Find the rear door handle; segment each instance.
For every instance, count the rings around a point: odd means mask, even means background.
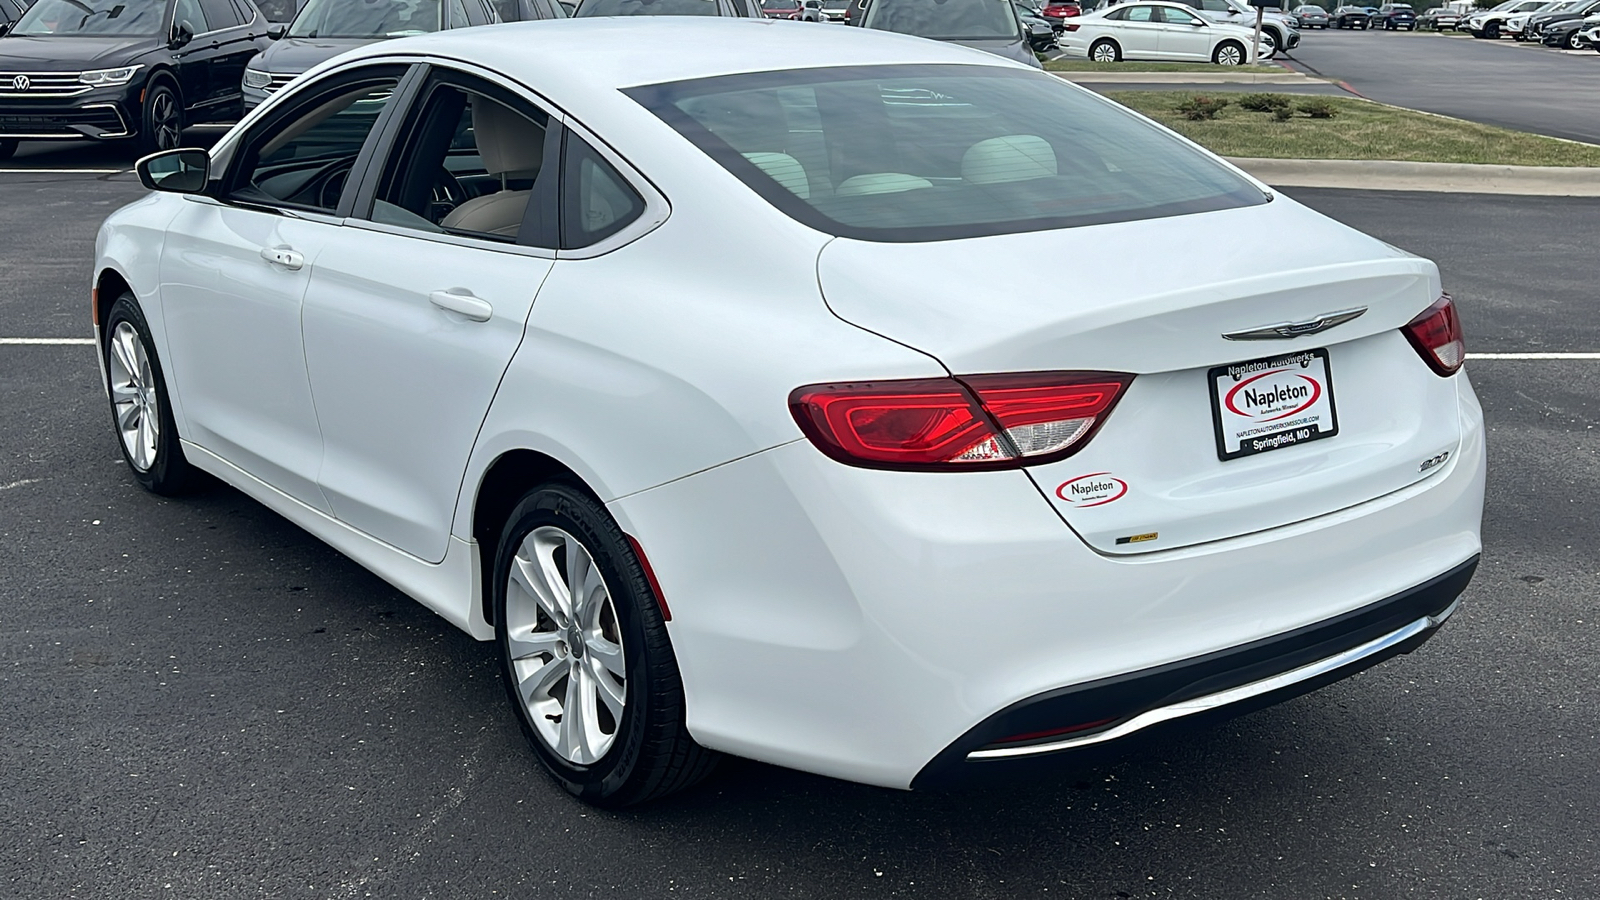
[[[429,296],[430,303],[439,309],[456,313],[474,322],[486,322],[492,317],[492,304],[462,289],[452,289],[432,292]]]
[[[271,247],[260,250],[260,257],[269,263],[281,266],[292,271],[300,270],[304,264],[304,258],[302,254],[288,247]]]

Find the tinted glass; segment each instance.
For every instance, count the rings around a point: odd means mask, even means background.
[[[771,10],[775,10],[791,11],[799,7],[798,0],[763,0],[762,5],[763,9]]]
[[[275,119],[249,135],[231,196],[240,201],[293,206],[331,212],[336,208],[354,162],[377,119],[390,100],[399,77],[357,84],[308,97],[308,103],[287,118]]]
[[[1126,14],[1123,18],[1127,21],[1134,22],[1143,22],[1147,23],[1155,21],[1155,9],[1151,7],[1135,7],[1128,10]]]
[[[242,23],[237,11],[230,0],[199,0],[210,30],[214,30],[234,27]]]
[[[131,35],[158,35],[161,31],[166,4],[157,0],[39,0],[20,19],[10,34],[32,36]]]
[[[541,178],[555,178],[556,165],[545,166],[548,118],[538,110],[510,105],[496,98],[451,84],[433,87],[384,171],[371,215],[372,220],[425,232],[452,234],[554,247],[554,224],[538,214],[548,203],[540,200]]]
[[[1167,7],[1161,9],[1162,18],[1167,24],[1188,25],[1192,26],[1199,23],[1199,19],[1191,14],[1177,8]]]
[[[645,205],[643,200],[621,175],[582,139],[569,133],[565,152],[561,218],[562,248],[577,249],[590,246],[620,231],[643,214]]]
[[[583,0],[578,7],[574,17],[657,15],[687,15],[716,16],[721,14],[716,0]]]
[[[288,36],[338,38],[400,37],[440,31],[442,10],[440,0],[309,0],[291,25]]]
[[[935,240],[1142,219],[1261,204],[1267,196],[1220,162],[1121,107],[1044,74],[976,66],[882,66],[758,73],[635,88],[627,92],[785,213],[828,234],[888,241]]]
[[[942,40],[1012,39],[1021,35],[1015,14],[1007,0],[871,0],[862,23],[865,27]]]

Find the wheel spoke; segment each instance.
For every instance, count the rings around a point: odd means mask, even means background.
[[[130,343],[135,337],[131,328],[123,328],[119,326],[118,330],[112,341],[111,346],[116,361],[121,367],[125,379],[135,387],[139,387],[140,367],[134,358]]]
[[[140,416],[138,430],[138,440],[135,451],[135,464],[141,471],[148,470],[153,463],[156,437],[154,424],[150,415],[145,414]]]
[[[621,720],[625,699],[623,686],[615,682],[607,673],[600,660],[596,658],[588,662],[596,670],[588,673],[591,682],[600,700],[604,702],[616,722]]]
[[[588,634],[585,638],[585,654],[592,659],[602,669],[619,679],[626,679],[622,650],[620,646],[598,635]]]
[[[571,600],[571,614],[581,627],[587,627],[592,616],[591,576],[594,572],[594,567],[587,551],[575,540],[568,536],[563,541],[566,565],[565,580]],[[598,582],[597,576],[593,581]]]
[[[544,559],[528,560],[519,555],[512,558],[511,581],[535,601],[540,608],[559,626],[566,625],[568,598],[564,586],[557,580],[550,580],[550,567],[542,564]],[[535,550],[535,557],[545,556]]]
[[[562,751],[568,758],[578,762],[587,762],[591,760],[588,736],[585,696],[588,691],[586,674],[581,666],[572,666],[567,685],[562,713]]]
[[[118,401],[116,405],[116,414],[119,431],[125,434],[133,432],[139,425],[142,410],[137,401],[133,399]]]
[[[554,657],[562,636],[559,632],[532,631],[531,628],[517,632],[508,632],[508,652],[512,660],[517,661],[524,660],[543,655]]]
[[[536,703],[550,695],[550,688],[572,669],[570,657],[553,657],[543,665],[520,677],[519,682],[519,691],[525,705],[531,707]]]

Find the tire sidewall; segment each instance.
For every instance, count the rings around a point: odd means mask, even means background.
[[[639,761],[650,716],[650,668],[644,639],[646,627],[664,628],[654,602],[643,574],[621,532],[593,499],[571,485],[557,483],[541,487],[527,494],[511,512],[496,552],[492,604],[501,674],[515,715],[524,735],[546,767],[571,794],[593,802],[603,802],[626,786]],[[516,677],[509,655],[506,615],[507,585],[513,555],[529,533],[541,526],[556,526],[577,538],[590,553],[612,597],[621,635],[627,674],[625,706],[613,744],[601,761],[585,766],[576,765],[559,756],[538,733],[519,694]]]
[[[142,126],[138,139],[139,152],[143,155],[159,152],[164,149],[176,149],[160,147],[153,120],[153,112],[157,95],[163,91],[170,94],[175,108],[179,134],[177,145],[182,145],[182,132],[184,125],[182,100],[177,88],[169,78],[158,75],[150,80],[146,89],[145,101],[140,113]]]
[[[107,394],[109,399],[111,371],[110,350],[112,338],[119,324],[126,321],[134,328],[149,360],[159,405],[159,431],[155,459],[149,469],[141,471],[135,465],[122,438],[114,402],[108,402],[117,446],[134,477],[144,488],[158,494],[176,493],[187,485],[188,465],[182,454],[162,364],[152,339],[149,326],[136,299],[130,294],[123,294],[114,303],[108,316],[100,349],[104,361]]]
[[[1089,49],[1088,57],[1092,61],[1097,61],[1095,54],[1097,48],[1103,46],[1107,46],[1112,49],[1113,61],[1120,61],[1122,56],[1120,49],[1116,42],[1106,38],[1102,38],[1094,43]]]

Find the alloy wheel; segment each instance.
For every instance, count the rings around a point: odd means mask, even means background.
[[[1216,53],[1216,63],[1224,66],[1237,66],[1243,64],[1243,53],[1236,45],[1230,43],[1219,48]]]
[[[575,536],[560,528],[543,525],[526,535],[512,560],[506,590],[507,648],[517,684],[517,693],[538,735],[555,754],[575,765],[591,765],[604,757],[616,739],[627,698],[626,668],[619,623],[610,592],[589,550]]]
[[[1096,45],[1092,50],[1092,61],[1105,63],[1117,61],[1117,52],[1115,47],[1108,43],[1101,43]]]
[[[169,90],[157,90],[151,100],[151,122],[154,130],[155,144],[158,150],[176,149],[180,145],[181,133],[176,98]]]
[[[155,462],[160,435],[161,420],[159,400],[151,365],[140,336],[130,322],[118,322],[109,342],[108,362],[109,384],[118,432],[129,460],[138,472],[148,472]]]

